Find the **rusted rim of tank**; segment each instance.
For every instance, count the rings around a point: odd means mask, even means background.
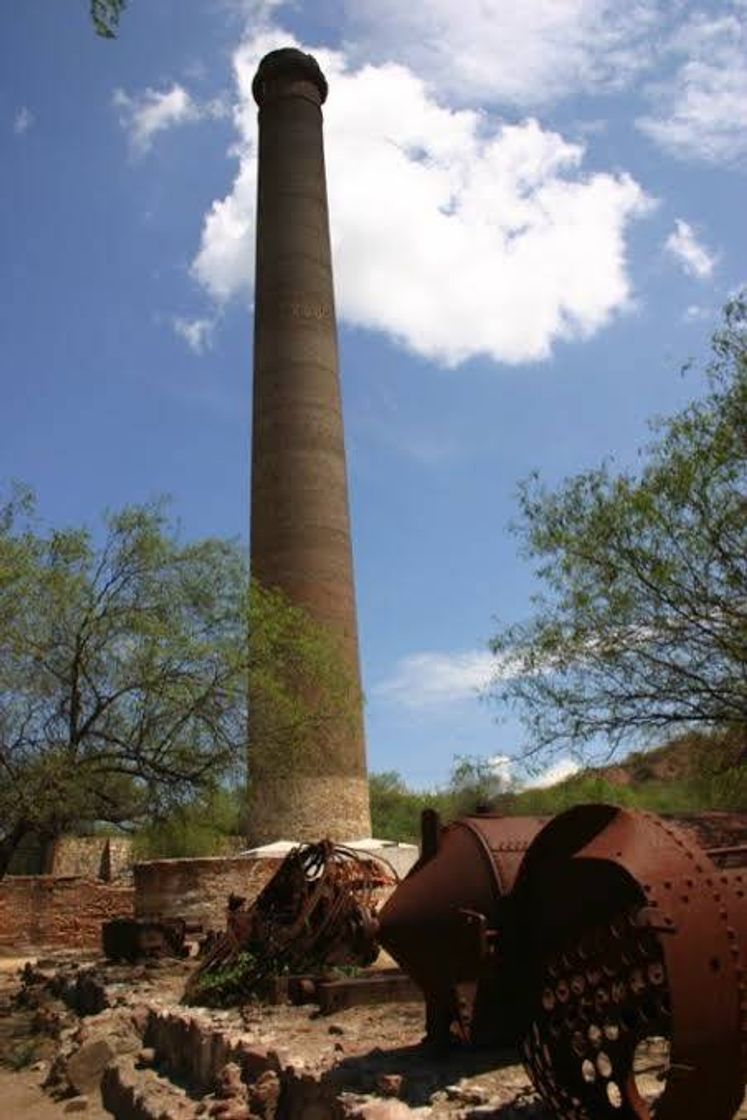
[[[474,835],[494,874],[497,888],[496,897],[499,901],[506,897],[513,888],[517,877],[518,866],[514,871],[501,856],[505,853],[522,853],[528,850],[546,823],[546,819],[533,817],[509,817],[485,814],[460,818],[449,827],[461,827],[467,829]],[[491,835],[490,824],[496,825],[496,835]],[[501,836],[501,827],[505,828],[508,835]]]

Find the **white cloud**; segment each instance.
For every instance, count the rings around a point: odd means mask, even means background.
[[[22,135],[34,125],[35,121],[35,116],[28,107],[24,105],[19,108],[14,116],[13,125],[13,130],[16,135]]]
[[[494,669],[494,659],[489,653],[480,651],[468,651],[455,654],[432,652],[415,653],[399,661],[392,676],[377,686],[375,690],[376,694],[404,706],[418,709],[476,698],[477,694],[490,682]]]
[[[255,26],[265,24],[273,11],[283,6],[287,0],[220,0],[223,6],[228,10],[245,17],[247,21]]]
[[[580,764],[568,757],[559,759],[537,775],[524,783],[524,788],[546,788],[561,782],[579,772],[581,768]]]
[[[693,228],[684,220],[676,219],[674,231],[670,234],[665,243],[665,250],[674,257],[686,273],[698,279],[704,280],[711,277],[717,260],[716,255],[707,249],[705,245],[699,241]]]
[[[183,86],[175,83],[169,89],[161,92],[150,88],[135,96],[130,96],[121,89],[114,91],[113,105],[120,110],[119,121],[128,134],[133,154],[142,156],[149,150],[157,134],[170,128],[199,119],[203,113]]]
[[[496,658],[486,651],[466,651],[459,653],[424,652],[408,655],[398,662],[392,675],[373,689],[377,696],[401,706],[414,709],[422,709],[452,704],[475,699],[494,677],[497,669]]]
[[[650,60],[651,30],[657,18],[657,0],[522,0],[519,4],[500,0],[422,0],[409,4],[396,0],[342,0],[348,44],[356,56],[385,61],[396,58],[461,104],[480,101],[512,103],[524,106],[547,104],[573,92],[617,88],[625,84]]]
[[[331,96],[325,108],[327,161],[338,312],[347,323],[383,331],[418,353],[452,367],[478,354],[509,363],[546,358],[557,340],[588,337],[629,305],[631,290],[626,265],[625,236],[629,222],[647,212],[651,204],[638,184],[626,174],[583,173],[584,149],[530,119],[510,126],[470,110],[455,110],[438,103],[412,71],[392,63],[351,69],[342,53],[313,50],[331,82]],[[223,299],[252,289],[256,166],[256,107],[251,96],[251,82],[262,54],[290,40],[286,32],[274,29],[246,40],[234,57],[239,100],[234,119],[240,134],[238,171],[230,194],[214,202],[205,219],[200,248],[193,263],[194,275],[214,298]]]
[[[510,756],[504,755],[495,755],[487,759],[487,764],[492,774],[507,788],[511,786],[513,778],[512,774],[513,768],[513,760]]]
[[[175,332],[189,347],[196,354],[201,354],[210,348],[216,320],[209,318],[200,318],[190,319],[176,315],[172,320],[172,325]]]
[[[724,7],[724,14],[711,16],[698,12],[692,15],[673,36],[668,48],[680,62],[673,75],[648,89],[654,111],[638,121],[638,127],[676,156],[713,162],[739,162],[747,155],[747,11],[743,2],[736,1]]]
[[[712,307],[694,304],[687,306],[683,314],[684,321],[690,323],[707,321],[714,318],[715,313]]]

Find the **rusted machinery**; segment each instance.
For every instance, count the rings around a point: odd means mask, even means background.
[[[243,906],[243,899],[231,900],[226,932],[215,941],[197,971],[190,978],[184,995],[187,1002],[205,1002],[217,996],[219,1001],[233,1003],[254,995],[269,977],[292,973],[307,973],[327,966],[369,965],[377,955],[374,897],[377,891],[394,887],[398,877],[383,860],[367,858],[345,847],[324,839],[318,843],[301,845],[291,851],[249,909]]]
[[[467,1044],[510,1043],[515,1040],[516,1007],[503,965],[508,959],[506,942],[508,901],[525,854],[547,820],[542,818],[481,816],[459,819],[441,830],[436,814],[427,810],[423,816],[422,857],[383,908],[379,923],[379,940],[404,970],[418,983],[425,995],[427,1036],[433,1044],[444,1045],[455,1039]]]
[[[742,1099],[747,1065],[747,903],[747,818],[732,821],[714,845],[715,816],[673,820],[605,805],[574,807],[548,822],[524,818],[474,817],[440,828],[432,818],[424,821],[422,858],[381,911],[379,930],[381,942],[422,988],[426,999],[428,1036],[433,1043],[518,1044],[539,1093],[556,1116],[568,1120],[603,1120],[608,1117],[667,1120],[730,1120]]]
[[[247,996],[271,975],[324,970],[330,964],[369,964],[382,944],[425,996],[427,1040],[433,1045],[517,1046],[540,1095],[559,1120],[731,1120],[743,1098],[747,1061],[747,815],[704,814],[674,819],[598,803],[571,809],[551,819],[481,815],[460,819],[442,828],[435,813],[424,813],[421,858],[377,914],[379,892],[395,883],[385,868],[327,841],[295,848],[250,908],[233,907],[226,930],[190,982],[186,997],[202,1002],[215,982],[229,981],[228,1003]]]

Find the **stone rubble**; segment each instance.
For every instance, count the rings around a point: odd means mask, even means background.
[[[423,1032],[423,1005],[417,1002],[352,1008],[324,1017],[313,1007],[249,1005],[220,1011],[182,1006],[180,999],[192,962],[162,961],[128,967],[94,961],[80,964],[64,956],[27,967],[0,996],[0,1034],[6,1048],[16,1035],[20,1054],[70,1115],[86,1115],[91,1101],[100,1102],[116,1120],[541,1120],[550,1120],[515,1053],[454,1051],[438,1057],[419,1045]]]

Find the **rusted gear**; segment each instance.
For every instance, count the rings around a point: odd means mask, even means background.
[[[534,841],[524,860],[513,894],[515,930],[522,930],[531,990],[525,1008],[524,1057],[538,1089],[557,1116],[570,1120],[604,1120],[608,1118],[730,1120],[744,1095],[744,1031],[747,1021],[742,951],[747,939],[747,922],[741,871],[722,868],[679,827],[652,815],[603,805],[579,806],[555,818]],[[636,1083],[635,1055],[645,1044],[664,1055],[664,1039],[669,1040],[669,1061],[661,1094],[652,1106],[643,1098]]]

